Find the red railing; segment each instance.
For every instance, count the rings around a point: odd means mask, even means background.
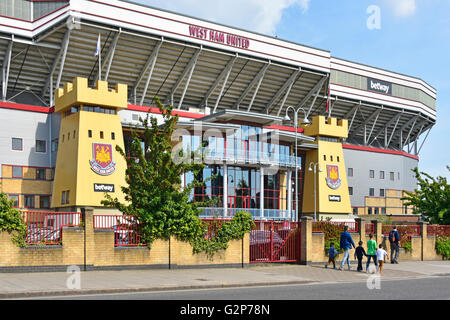
[[[139,221],[137,217],[132,215],[94,215],[94,229],[101,230],[107,229],[114,230],[114,244],[116,247],[125,246],[141,246],[145,245],[142,235],[142,226]]]
[[[418,236],[421,234],[419,225],[396,225],[398,231],[400,236],[400,246],[401,248],[404,243],[410,242],[411,236]],[[394,225],[382,225],[382,235],[384,236],[388,236],[391,230],[393,229]]]
[[[212,240],[216,235],[218,230],[219,229],[226,223],[232,221],[232,219],[202,219],[202,224],[206,229],[206,233],[202,236],[206,239]]]
[[[255,221],[255,226],[250,235],[250,263],[288,262],[294,262],[299,260],[300,246],[300,225],[298,222],[280,221]]]
[[[352,222],[345,222],[325,221],[316,221],[312,222],[312,232],[315,233],[320,233],[325,231],[331,225],[337,226],[338,227],[343,230],[344,226],[348,226],[348,230],[347,231],[351,233],[355,233],[358,232],[358,224],[356,221]]]
[[[37,211],[23,211],[22,214],[25,223],[27,227],[26,235],[24,240],[27,245],[62,245],[62,227],[70,226],[73,227],[77,227],[81,225],[81,213],[77,212],[59,212]]]
[[[374,234],[375,230],[374,227],[374,223],[366,223],[365,232],[367,234]]]
[[[427,228],[427,234],[431,236],[442,237],[450,237],[450,225],[428,225]]]

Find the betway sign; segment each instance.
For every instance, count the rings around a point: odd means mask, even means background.
[[[191,37],[195,37],[203,40],[207,40],[228,45],[239,48],[248,49],[250,45],[250,40],[247,38],[215,30],[197,26],[193,25],[189,25],[189,34]]]
[[[392,95],[392,83],[387,82],[375,79],[369,78],[367,80],[367,86],[369,91],[379,92],[380,93]]]

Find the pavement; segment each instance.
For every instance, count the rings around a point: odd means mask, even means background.
[[[80,273],[62,272],[8,273],[0,273],[0,299],[11,299],[28,297],[77,295],[90,294],[125,293],[170,290],[197,289],[280,285],[299,284],[330,283],[366,281],[370,275],[364,272],[356,272],[356,266],[352,264],[352,271],[342,270],[326,269],[322,266],[309,266],[282,264],[255,265],[244,268],[228,268],[141,270],[102,271],[81,271]],[[412,262],[401,262],[397,264],[385,264],[381,281],[444,276],[450,276],[450,261],[416,261]]]

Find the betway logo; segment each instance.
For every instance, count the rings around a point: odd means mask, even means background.
[[[390,94],[391,86],[390,84],[386,83],[382,83],[382,82],[370,79],[369,80],[369,89],[387,94]]]

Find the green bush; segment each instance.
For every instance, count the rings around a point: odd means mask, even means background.
[[[405,252],[412,252],[412,245],[411,241],[406,241],[408,242],[402,242],[402,248],[406,249],[405,250]]]
[[[447,260],[450,259],[450,237],[440,237],[436,239],[436,250],[438,254],[442,255],[443,258]]]
[[[21,214],[21,212],[13,207],[14,201],[8,199],[8,196],[4,193],[0,192],[0,231],[6,231],[9,233],[16,232],[12,239],[15,244],[22,247],[26,245],[24,240],[26,233],[26,226],[23,221]]]

